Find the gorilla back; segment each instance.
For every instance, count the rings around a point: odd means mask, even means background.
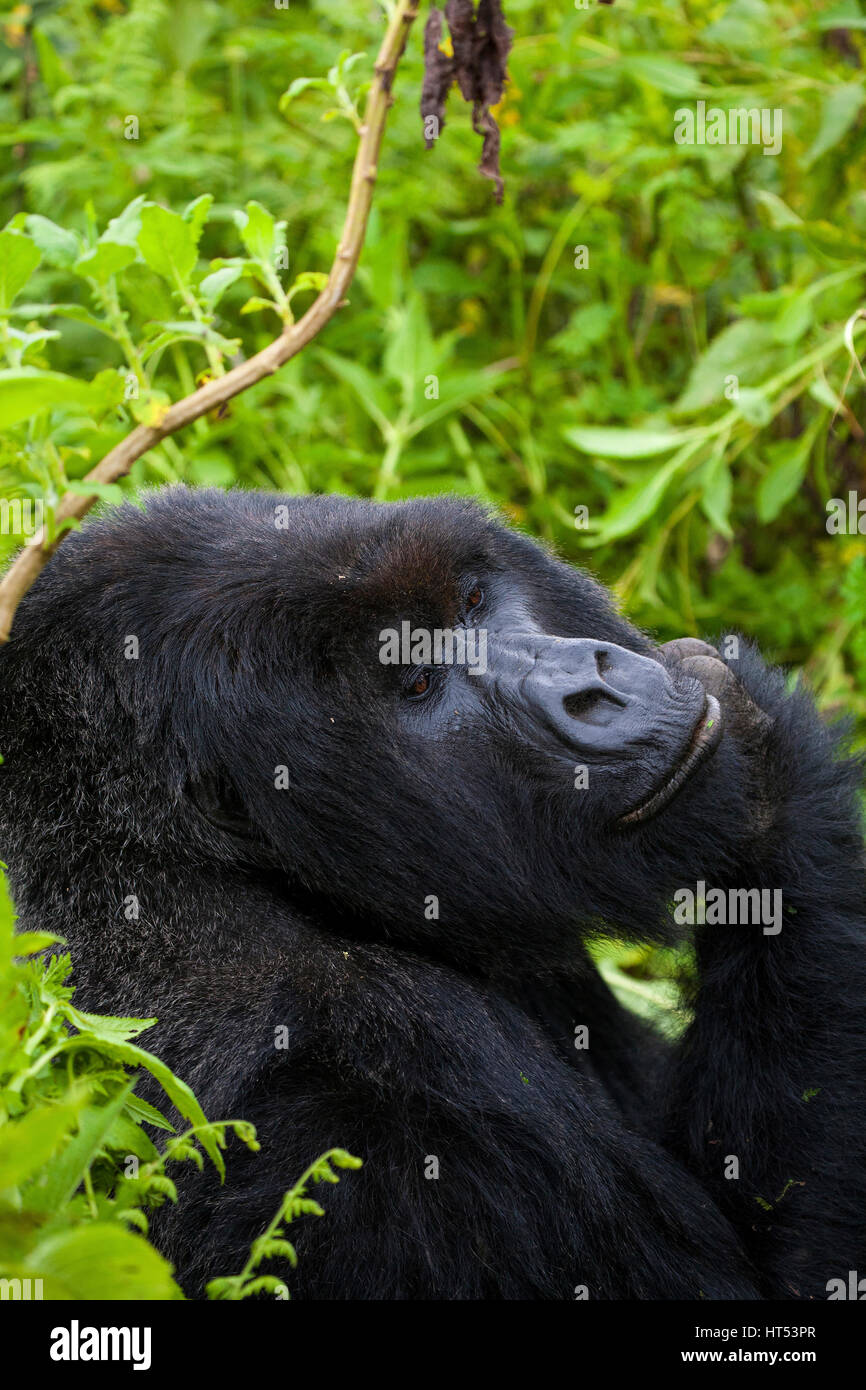
[[[808,700],[743,644],[737,661],[690,639],[659,649],[617,614],[605,589],[469,503],[444,498],[395,504],[171,489],[108,513],[67,540],[22,605],[12,642],[0,654],[0,854],[8,862],[23,928],[58,931],[71,945],[82,1007],[159,1016],[147,1044],[192,1084],[210,1118],[246,1118],[258,1127],[262,1153],[232,1152],[224,1188],[207,1174],[183,1180],[178,1207],[159,1213],[154,1234],[193,1296],[209,1277],[239,1269],[285,1191],[320,1151],[340,1144],[365,1162],[328,1194],[327,1216],[293,1225],[300,1264],[285,1275],[294,1296],[313,1298],[826,1298],[828,1282],[866,1263],[866,936],[857,767]],[[608,930],[633,939],[673,940],[672,895],[696,884],[783,893],[784,919],[774,935],[749,922],[695,927],[698,979],[692,1022],[671,1048],[619,1006],[587,958],[586,936]]]

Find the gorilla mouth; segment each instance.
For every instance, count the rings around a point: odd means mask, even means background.
[[[718,744],[723,728],[720,706],[715,696],[706,693],[703,708],[683,757],[668,774],[663,784],[636,808],[619,818],[619,825],[642,823],[652,818],[668,805],[690,779],[698,768],[711,756]]]

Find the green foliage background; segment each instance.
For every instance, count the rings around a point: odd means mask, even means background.
[[[634,619],[664,635],[745,630],[780,660],[807,668],[823,700],[866,716],[866,564],[863,538],[827,536],[825,502],[864,484],[863,381],[841,339],[845,321],[862,305],[866,249],[864,122],[866,16],[857,0],[815,5],[784,0],[665,0],[581,9],[560,0],[509,0],[516,39],[502,118],[506,203],[499,209],[474,167],[479,153],[465,106],[452,93],[448,124],[431,152],[424,151],[418,105],[422,67],[418,27],[399,75],[366,250],[349,306],[312,349],[234,404],[227,420],[202,422],[135,465],[131,486],[172,480],[397,496],[446,488],[480,495],[615,585]],[[42,3],[9,12],[0,57],[1,221],[33,212],[92,242],[136,196],[180,211],[201,194],[213,195],[193,282],[216,260],[244,254],[233,213],[253,199],[285,225],[290,274],[328,270],[341,223],[356,135],[335,94],[311,84],[280,109],[280,97],[299,78],[323,79],[345,52],[364,54],[340,80],[354,99],[370,74],[383,8],[366,0],[293,0],[287,10],[249,0]],[[89,379],[124,362],[123,345],[88,322],[27,307],[70,302],[104,317],[87,278],[47,251],[7,320],[18,331],[62,334],[27,346],[20,361]],[[3,483],[59,486],[58,470],[81,476],[126,428],[130,410],[109,410],[97,431],[76,404],[14,431],[3,452]],[[180,336],[147,365],[158,397],[178,398],[237,337],[244,354],[262,346],[280,325],[271,309],[240,310],[262,290],[246,276],[226,288],[216,307],[212,341]],[[673,112],[702,98],[712,105],[781,109],[785,141],[777,159],[755,146],[676,146]],[[140,251],[101,291],[117,297],[135,345],[192,314]],[[729,372],[746,388],[736,406],[723,397]],[[440,401],[424,399],[424,378],[439,375]],[[575,508],[589,507],[590,532],[575,529]],[[575,246],[588,246],[589,267],[575,269]],[[138,118],[138,139],[125,139],[127,117]],[[602,425],[631,435],[596,435]]]
[[[810,680],[827,710],[849,712],[866,743],[866,537],[827,534],[827,500],[866,490],[863,354],[866,256],[866,13],[859,0],[625,0],[580,8],[567,0],[505,0],[516,38],[501,119],[506,200],[495,206],[466,107],[452,93],[447,126],[427,153],[420,118],[420,24],[398,75],[367,242],[350,303],[311,348],[216,419],[203,420],[140,459],[121,491],[169,481],[395,497],[447,490],[480,496],[614,586],[632,619],[666,637],[741,631]],[[40,0],[0,7],[0,497],[44,499],[49,507],[133,426],[267,342],[291,315],[303,311],[331,263],[343,217],[359,112],[388,5],[362,0],[292,0],[287,9],[253,0]],[[61,974],[13,963],[7,942],[3,978],[26,1029],[8,1037],[0,1077],[0,1176],[7,1160],[26,1232],[12,1222],[0,1191],[0,1264],[28,1270],[43,1238],[75,1244],[80,1223],[111,1227],[102,1270],[121,1235],[137,1244],[127,1287],[174,1295],[168,1269],[144,1247],[138,1215],[169,1181],[149,1139],[139,1141],[150,1187],[130,1189],[118,1166],[144,1116],[127,1087],[140,1058],[120,1024],[74,1014]],[[753,146],[677,146],[673,113],[702,99],[712,106],[779,110],[785,136],[777,158]],[[664,1007],[675,962],[614,950],[601,968],[651,1014]],[[55,1045],[85,1058],[61,1083],[52,1059],[8,1095],[7,1091]],[[47,1233],[44,1184],[65,1181],[64,1203]],[[248,1289],[258,1259],[222,1284],[223,1297]],[[32,1121],[31,1167],[12,1162]],[[275,275],[274,252],[286,249],[289,269]],[[0,534],[0,560],[20,541]]]

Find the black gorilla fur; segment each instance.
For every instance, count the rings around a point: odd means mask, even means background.
[[[584,1284],[591,1298],[826,1298],[826,1281],[866,1267],[866,942],[858,764],[843,757],[807,697],[747,649],[731,667],[772,723],[757,748],[731,723],[715,753],[664,811],[643,825],[612,828],[603,800],[604,769],[582,793],[573,789],[574,752],[553,757],[495,719],[427,738],[423,714],[377,659],[379,630],[402,622],[449,628],[467,581],[484,588],[485,625],[534,622],[545,632],[653,653],[651,642],[617,615],[604,588],[466,502],[441,499],[392,504],[172,489],[108,514],[68,539],[23,604],[13,640],[0,654],[0,834],[24,928],[56,930],[71,943],[82,1007],[160,1016],[146,1042],[192,1084],[210,1117],[243,1117],[257,1124],[262,1153],[233,1149],[223,1188],[211,1173],[183,1179],[179,1206],[160,1213],[156,1235],[192,1296],[208,1277],[237,1270],[290,1184],[321,1150],[344,1145],[366,1165],[326,1192],[327,1215],[292,1226],[301,1262],[285,1276],[294,1296],[309,1298],[572,1298]],[[784,889],[785,927],[774,937],[753,926],[696,927],[699,979],[693,1024],[671,1049],[620,1007],[589,962],[582,942],[601,926],[631,938],[672,940],[671,894],[701,879],[712,885]],[[289,766],[290,789],[275,791],[274,769]],[[740,1179],[724,1178],[726,1156],[739,1156]],[[124,919],[129,894],[140,899],[140,921]],[[574,1048],[577,1024],[589,1026],[589,1049]],[[440,1179],[425,1178],[426,1156],[439,1157]],[[141,644],[137,661],[124,658],[128,634]],[[439,897],[439,920],[424,916],[428,895]],[[274,1048],[279,1027],[288,1028],[289,1049]]]

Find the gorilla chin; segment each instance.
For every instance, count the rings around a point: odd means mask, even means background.
[[[694,728],[684,757],[666,776],[663,782],[653,794],[634,809],[620,818],[619,825],[632,825],[648,821],[668,806],[692,777],[711,757],[717,748],[724,729],[724,723],[719,702],[714,695],[706,694],[703,708]]]

